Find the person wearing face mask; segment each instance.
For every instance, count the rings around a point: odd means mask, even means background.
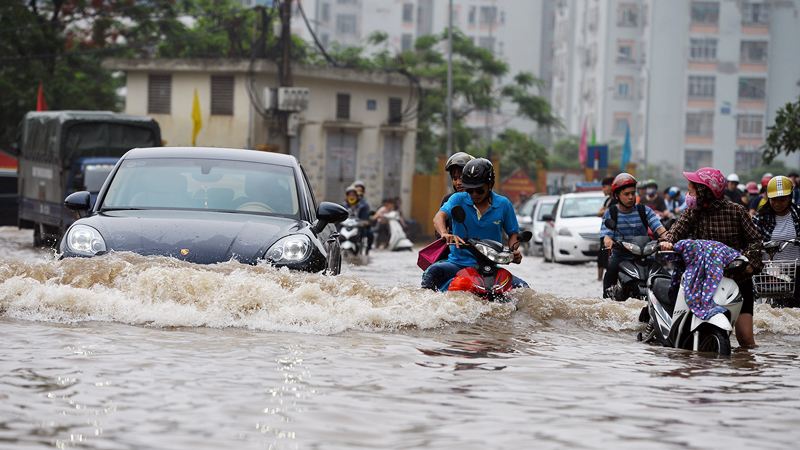
[[[734,203],[724,198],[726,179],[719,170],[707,166],[694,172],[683,172],[684,177],[688,180],[688,192],[686,196],[687,208],[667,233],[661,245],[661,250],[672,250],[673,244],[684,239],[700,239],[717,241],[741,252],[749,261],[749,265],[744,273],[735,280],[743,297],[743,303],[739,318],[736,323],[736,337],[741,347],[750,348],[756,346],[753,334],[753,314],[754,302],[752,274],[760,272],[762,266],[761,253],[763,247],[761,234],[756,227],[744,205]]]
[[[670,216],[665,200],[659,194],[657,181],[650,179],[645,182],[645,196],[641,203],[648,207],[660,218],[666,218]]]
[[[769,181],[767,188],[768,203],[760,209],[754,219],[755,225],[761,233],[765,241],[774,240],[788,240],[800,237],[800,208],[793,201],[794,184],[789,177],[782,176],[776,176]],[[793,245],[789,245],[772,258],[777,261],[792,261],[800,259],[800,247]],[[798,283],[795,283],[794,302],[789,306],[800,307],[798,288]],[[797,279],[797,268],[794,275]]]
[[[612,206],[604,213],[600,231],[606,251],[610,252],[607,268],[603,280],[603,298],[616,298],[610,290],[617,284],[620,264],[625,258],[633,258],[629,255],[626,255],[614,248],[612,238],[622,236],[628,239],[641,236],[648,236],[648,229],[661,238],[666,232],[660,220],[650,207],[636,203],[636,192],[637,180],[631,175],[627,173],[621,173],[613,180],[611,191],[613,196],[616,200],[616,204]],[[611,219],[617,224],[613,230],[606,227],[606,219]]]
[[[464,191],[454,193],[435,215],[433,221],[436,232],[451,245],[447,260],[437,262],[428,267],[422,276],[421,287],[431,289],[442,289],[462,268],[475,266],[477,261],[470,251],[460,248],[467,238],[490,239],[502,243],[504,232],[508,237],[508,245],[513,251],[513,262],[519,264],[523,258],[519,248],[519,229],[514,208],[509,199],[492,191],[495,181],[493,164],[485,158],[478,158],[470,161],[464,166],[461,180]],[[465,211],[465,223],[452,223],[452,231],[448,229],[446,223],[456,205]],[[513,275],[512,283],[515,288],[529,287],[527,283]]]
[[[367,252],[369,252],[372,243],[369,239],[370,223],[370,213],[369,206],[360,198],[358,190],[355,185],[351,185],[346,188],[345,195],[345,202],[343,206],[348,209],[349,217],[361,220],[360,231],[362,237],[368,237],[368,245]]]

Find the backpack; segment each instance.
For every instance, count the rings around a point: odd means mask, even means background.
[[[640,204],[636,204],[636,208],[639,214],[641,221],[649,235],[654,231],[650,229],[647,219],[646,210],[644,205]],[[610,218],[617,224],[619,212],[616,204],[615,204],[611,206],[610,205],[609,210]]]

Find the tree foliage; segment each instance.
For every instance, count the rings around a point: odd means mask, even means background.
[[[765,163],[769,163],[782,153],[787,154],[800,150],[800,97],[795,103],[788,103],[778,110],[774,125],[768,127],[769,131],[763,153],[763,158]]]

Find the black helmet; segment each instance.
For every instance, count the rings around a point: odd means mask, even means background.
[[[448,173],[452,167],[458,167],[463,168],[470,161],[475,158],[464,152],[457,152],[450,156],[446,162],[445,169]]]
[[[462,184],[465,189],[479,187],[485,184],[494,185],[495,177],[493,165],[488,159],[482,158],[478,158],[470,161],[464,166],[462,177]]]

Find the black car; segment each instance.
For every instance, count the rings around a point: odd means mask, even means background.
[[[113,251],[129,251],[144,255],[161,255],[201,264],[217,263],[234,259],[247,264],[256,264],[261,261],[298,270],[338,274],[341,266],[341,255],[333,224],[348,218],[347,210],[340,205],[324,202],[317,206],[304,171],[293,156],[241,149],[160,147],[132,149],[122,157],[107,178],[93,205],[89,192],[76,192],[66,198],[65,205],[70,209],[87,214],[68,229],[60,244],[63,257],[89,257]]]

